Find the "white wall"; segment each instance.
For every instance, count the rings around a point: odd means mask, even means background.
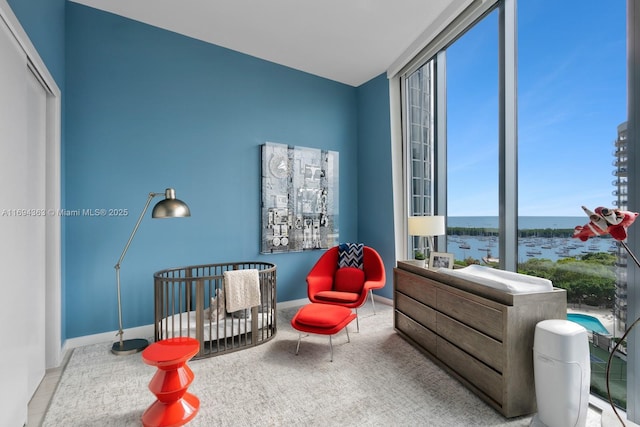
[[[26,419],[28,399],[27,389],[28,367],[26,355],[28,331],[26,325],[27,297],[23,292],[26,286],[24,273],[29,270],[28,251],[24,237],[28,234],[28,223],[21,217],[13,216],[11,210],[27,206],[27,192],[24,184],[28,182],[27,166],[26,131],[26,98],[24,94],[26,89],[26,55],[22,51],[4,22],[0,22],[0,76],[0,177],[2,177],[2,206],[0,206],[0,235],[2,239],[0,246],[0,271],[3,277],[2,294],[3,306],[0,310],[0,324],[6,325],[4,336],[5,342],[11,344],[0,352],[0,376],[3,384],[0,388],[0,425],[17,426]]]
[[[0,354],[0,426],[22,426],[27,420],[28,403],[48,367],[58,366],[61,359],[61,254],[60,219],[52,214],[60,204],[60,91],[5,0],[0,0],[0,112],[0,176],[2,184],[0,203],[0,269],[3,278],[0,314],[0,324],[4,325],[4,347]]]

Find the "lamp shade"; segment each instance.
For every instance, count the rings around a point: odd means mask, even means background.
[[[165,199],[157,203],[152,210],[152,218],[160,218],[183,217],[190,217],[190,209],[184,202],[176,198],[174,189],[168,188],[165,192]]]
[[[444,216],[412,216],[408,218],[408,234],[415,236],[430,236],[445,235],[445,225]]]

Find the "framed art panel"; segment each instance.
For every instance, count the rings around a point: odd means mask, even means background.
[[[262,220],[261,253],[279,253],[328,248],[338,244],[338,209],[339,191],[338,181],[339,161],[338,152],[301,147],[291,147],[287,145],[269,142],[262,145],[262,198],[261,202]]]

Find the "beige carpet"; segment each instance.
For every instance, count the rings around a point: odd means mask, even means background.
[[[260,346],[212,358],[189,362],[196,377],[189,390],[201,399],[200,411],[189,426],[387,426],[528,426],[531,418],[505,419],[431,362],[394,332],[391,307],[378,304],[375,316],[369,304],[360,311],[360,333],[355,333],[355,321],[350,328],[351,343],[347,343],[344,331],[334,337],[334,362],[329,361],[328,337],[310,336],[303,338],[299,356],[294,355],[298,334],[288,323],[296,309],[281,310],[278,315],[278,332],[274,339]],[[110,353],[111,342],[76,349],[71,357],[43,422],[43,426],[138,426],[143,412],[155,399],[146,386],[156,370],[142,363],[140,354],[128,356],[115,356]]]

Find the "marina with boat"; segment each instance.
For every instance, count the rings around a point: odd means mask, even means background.
[[[589,246],[585,243],[569,238],[536,238],[520,239],[518,246],[518,260],[523,262],[530,258],[542,258],[554,261],[564,258],[578,258],[589,253],[605,252],[613,254],[617,254],[618,248],[616,241],[611,238],[591,238]],[[447,252],[454,254],[455,259],[462,260],[470,257],[486,263],[499,263],[498,256],[499,252],[497,238],[494,236],[490,237],[474,236],[450,236],[448,240]]]
[[[596,237],[584,242],[570,237],[570,232],[576,226],[585,222],[585,217],[524,217],[519,220],[520,236],[518,243],[518,262],[524,262],[533,258],[547,259],[554,261],[565,258],[579,258],[589,253],[603,252],[616,254],[618,250],[618,245],[615,240],[608,237]],[[499,263],[499,253],[497,231],[497,217],[450,217],[448,221],[447,252],[454,254],[455,259],[462,260],[470,257],[486,264],[494,264]],[[544,230],[544,236],[533,235],[526,230]],[[454,229],[456,234],[450,234],[450,229]],[[561,232],[554,233],[554,229]]]

